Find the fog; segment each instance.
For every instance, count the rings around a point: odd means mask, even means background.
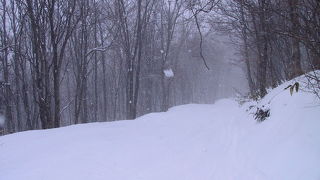
[[[311,70],[319,69],[319,14],[317,1],[306,1],[303,7],[299,4],[290,4],[280,1],[239,1],[227,0],[223,1],[207,0],[116,0],[112,1],[100,0],[40,1],[11,1],[1,0],[0,5],[0,61],[0,111],[6,119],[4,125],[5,133],[36,129],[46,129],[82,123],[111,121],[133,119],[148,113],[168,111],[171,107],[189,103],[211,104],[222,98],[234,98],[240,96],[245,96],[256,100],[265,96],[269,87],[275,87],[285,80],[291,79]],[[314,12],[313,16],[304,17],[310,12]]]
[[[243,64],[239,56],[237,46],[232,40],[230,34],[224,33],[213,27],[208,21],[211,16],[195,16],[192,10],[188,8],[188,2],[180,1],[144,1],[137,4],[119,1],[110,2],[104,1],[82,1],[74,4],[58,1],[57,6],[52,9],[45,9],[37,4],[27,3],[25,7],[19,2],[2,3],[2,47],[11,47],[2,49],[3,64],[1,78],[3,83],[1,101],[3,114],[6,114],[6,129],[11,132],[32,129],[44,129],[81,123],[110,121],[130,119],[149,113],[166,111],[171,107],[184,104],[196,103],[200,104],[213,103],[219,99],[233,97],[248,92]],[[61,17],[47,17],[46,12],[60,13]],[[65,8],[71,9],[72,13],[68,14],[64,12]],[[18,17],[24,13],[28,14],[28,18]],[[39,21],[36,17],[45,17],[44,22]],[[131,10],[138,7],[144,11]],[[70,25],[63,26],[63,22]],[[118,12],[113,11],[118,8]]]

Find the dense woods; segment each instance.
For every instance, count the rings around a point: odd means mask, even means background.
[[[250,96],[256,99],[265,95],[267,87],[276,87],[281,81],[293,78],[304,73],[320,68],[320,1],[314,0],[131,0],[0,0],[0,32],[1,112],[5,118],[2,134],[33,129],[45,129],[81,123],[133,119],[146,113],[164,111],[175,105],[190,103],[211,103],[218,98],[233,94],[239,83],[233,82],[223,77],[229,77],[241,68],[245,71]],[[231,38],[233,43],[237,48],[237,53],[222,43],[228,34]],[[228,60],[235,53],[239,58]],[[318,82],[315,87],[320,87]]]
[[[271,87],[276,87],[281,81],[291,79],[307,72],[319,69],[320,59],[319,53],[320,47],[320,2],[316,0],[237,0],[233,1],[225,1],[218,4],[216,11],[219,15],[210,22],[214,26],[218,23],[221,30],[234,33],[237,37],[242,58],[246,66],[247,78],[251,96],[255,98],[263,97],[266,93],[266,88]],[[315,80],[315,88],[319,89],[319,78],[314,74],[309,77]]]

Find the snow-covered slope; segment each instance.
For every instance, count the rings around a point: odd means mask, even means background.
[[[300,91],[290,96],[289,90],[282,90],[292,82],[288,82],[270,92],[257,106],[265,105],[271,109],[271,116],[262,123],[257,123],[251,114],[252,110],[247,111],[252,102],[239,106],[234,100],[221,100],[212,105],[187,105],[175,107],[164,113],[154,113],[143,116],[134,121],[121,121],[109,123],[95,123],[71,126],[57,129],[32,131],[24,132],[0,137],[0,180],[287,180],[320,180],[320,102],[312,94]]]

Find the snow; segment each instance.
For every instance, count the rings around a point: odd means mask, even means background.
[[[109,123],[92,123],[48,130],[40,130],[17,133],[0,137],[0,180],[19,180],[23,179],[36,180],[69,180],[73,179],[82,180],[179,180],[299,180],[320,180],[320,101],[311,93],[300,91],[291,96],[289,90],[282,90],[295,81],[290,81],[273,90],[263,99],[257,103],[249,102],[241,106],[236,101],[229,99],[221,100],[212,105],[198,105],[192,104],[175,107],[164,113],[152,113],[141,117],[134,121],[121,121]],[[248,110],[250,105],[261,106],[266,106],[271,109],[269,118],[261,123],[257,123],[251,114],[254,108]]]
[[[171,68],[163,70],[164,73],[167,78],[175,77],[174,76],[174,74]]]

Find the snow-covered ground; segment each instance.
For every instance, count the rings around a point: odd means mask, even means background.
[[[273,90],[255,106],[264,106],[271,109],[269,118],[260,124],[255,121],[252,114],[255,108],[247,109],[255,103],[247,103],[241,106],[233,100],[221,100],[212,105],[185,105],[172,108],[167,113],[154,113],[143,116],[134,121],[121,121],[109,123],[95,123],[71,126],[57,129],[30,131],[0,137],[0,180],[320,180],[320,102],[313,94],[300,91],[290,96],[289,90],[282,90],[294,81],[284,84]]]

